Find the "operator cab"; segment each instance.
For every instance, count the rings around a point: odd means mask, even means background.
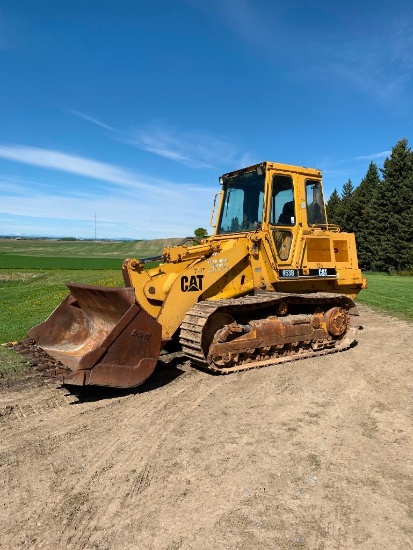
[[[263,163],[255,166],[227,174],[220,178],[220,182],[223,186],[223,199],[216,234],[240,233],[259,229],[264,221],[268,221],[274,231],[285,233],[292,236],[293,227],[300,223],[305,222],[305,211],[308,227],[326,226],[325,207],[321,181],[317,178],[304,178],[305,192],[305,205],[297,199],[299,191],[295,187],[301,185],[302,177],[296,171],[297,167],[278,165],[277,172],[273,172],[268,187],[270,205],[268,218],[264,218],[265,192],[267,164]]]

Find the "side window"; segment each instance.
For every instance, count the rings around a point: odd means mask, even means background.
[[[274,225],[289,226],[293,226],[296,222],[294,201],[293,184],[291,176],[275,175],[273,178],[273,184],[271,204],[271,210],[270,223]]]
[[[306,195],[307,213],[307,217],[308,225],[319,224],[326,224],[325,209],[322,190],[321,181],[316,181],[306,180]]]

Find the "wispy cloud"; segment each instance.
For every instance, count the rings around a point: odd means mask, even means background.
[[[84,196],[65,198],[56,194],[47,194],[39,193],[35,190],[27,190],[26,197],[3,195],[0,188],[1,211],[8,216],[23,216],[32,220],[33,231],[40,220],[49,219],[60,221],[62,226],[65,222],[78,222],[77,236],[86,236],[84,224],[90,223],[96,213],[100,225],[112,226],[111,232],[100,236],[112,236],[116,234],[132,238],[141,238],[183,236],[193,233],[194,228],[207,224],[209,211],[205,207],[206,194],[202,197],[204,205],[200,204],[199,194],[175,203],[171,209],[171,201],[166,197],[157,201],[150,200],[150,197],[137,195],[135,202],[128,197],[112,195],[98,196],[91,194],[86,201]]]
[[[234,161],[237,154],[236,148],[231,144],[210,133],[197,131],[183,132],[179,132],[164,125],[160,124],[153,124],[137,130],[134,134],[132,139],[127,141],[141,149],[180,163],[192,168],[214,168],[228,161]]]
[[[316,164],[322,170],[324,183],[324,191],[327,198],[334,189],[340,190],[345,182],[350,178],[353,184],[357,187],[366,174],[368,167],[369,161],[380,161],[388,157],[392,151],[384,151],[365,155],[360,155],[352,158],[342,159],[325,158]]]
[[[316,5],[299,6],[295,1],[273,3],[269,8],[249,0],[212,0],[208,3],[193,0],[200,10],[213,11],[241,41],[253,47],[256,54],[271,64],[294,68],[289,73],[290,79],[297,79],[297,72],[302,80],[304,74],[306,80],[322,78],[328,86],[347,84],[350,88],[369,97],[377,102],[395,107],[394,102],[403,98],[410,102],[410,94],[407,98],[408,87],[412,85],[413,67],[413,9],[405,6],[390,5],[385,9],[372,10],[363,5],[357,6],[357,16],[349,17],[349,7],[330,4],[327,8]],[[286,42],[288,48],[278,47]],[[317,21],[316,26],[308,23],[312,21]],[[270,27],[267,23],[268,19],[272,22]]]
[[[192,233],[195,227],[207,225],[209,217],[209,205],[212,200],[213,191],[207,187],[196,184],[150,179],[118,166],[58,151],[13,145],[2,145],[0,149],[0,158],[49,170],[64,172],[78,177],[80,182],[84,177],[108,183],[104,193],[97,191],[96,186],[81,185],[77,187],[72,186],[69,194],[63,194],[57,183],[51,183],[34,185],[31,179],[0,176],[0,211],[7,216],[13,215],[27,218],[26,228],[32,223],[32,233],[36,233],[36,220],[45,219],[61,220],[62,224],[72,222],[75,230],[70,232],[75,236],[88,236],[85,232],[85,228],[93,213],[97,212],[101,225],[106,227],[107,233],[100,236],[120,236],[136,238],[150,238],[172,236],[184,236]],[[111,227],[118,227],[115,234]]]
[[[34,185],[39,186],[38,182],[33,182],[29,180],[23,180],[19,178],[16,178],[13,176],[0,175],[0,191],[4,193],[15,195],[20,195],[24,196],[26,192],[25,188],[30,185]]]
[[[397,9],[389,13],[382,10],[361,10],[358,18],[350,22],[347,17],[342,16],[343,25],[334,40],[327,42],[319,43],[318,48],[323,54],[324,62],[323,67],[318,68],[317,74],[322,75],[327,82],[347,84],[352,89],[383,105],[390,106],[394,109],[403,109],[403,100],[410,100],[409,88],[412,84],[413,56],[413,11],[403,9],[403,13],[397,13]]]
[[[0,158],[20,163],[81,176],[98,181],[111,183],[132,193],[143,192],[154,199],[165,196],[170,200],[178,198],[179,189],[183,190],[204,191],[205,187],[198,184],[182,184],[160,178],[138,174],[122,167],[59,151],[18,145],[0,145]]]
[[[43,223],[54,227],[53,234],[68,234],[66,228],[71,226],[70,235],[80,237],[93,237],[93,229],[90,224],[96,212],[100,237],[109,237],[118,236],[139,239],[166,237],[182,237],[193,234],[194,228],[201,226],[208,227],[209,209],[213,194],[210,189],[188,188],[183,185],[176,185],[176,194],[174,198],[166,193],[161,193],[155,200],[152,194],[138,192],[134,196],[112,191],[105,194],[96,194],[93,190],[89,192],[77,193],[69,197],[63,197],[55,191],[52,193],[29,186],[20,188],[20,192],[10,194],[10,189],[5,188],[0,184],[0,221],[13,216],[18,217],[21,225],[25,227],[24,232],[34,234],[39,232],[38,226]],[[8,232],[6,227],[3,232]]]
[[[388,151],[378,152],[380,153],[375,153],[367,155],[363,155],[355,157],[355,160],[368,160],[372,161],[387,158],[390,154],[391,156],[391,151],[389,149]]]
[[[110,131],[113,132],[117,132],[117,130],[113,127],[112,127],[96,118],[84,113],[74,110],[69,110],[70,113],[91,123],[97,126]]]
[[[135,188],[139,187],[148,190],[152,189],[151,184],[140,181],[136,174],[118,166],[59,151],[25,146],[13,145],[0,145],[0,158],[16,162],[64,172],[78,175],[98,180]]]
[[[343,47],[341,51],[337,50],[331,55],[323,70],[326,77],[339,79],[365,95],[374,99],[380,103],[395,106],[395,102],[401,98],[411,84],[412,70],[411,60],[406,58],[404,54],[396,53],[403,45],[403,37],[399,35],[399,44],[391,44],[396,39],[391,35],[387,36],[387,31],[385,39],[380,32],[380,39],[367,42],[362,38],[347,48]]]
[[[187,131],[181,132],[163,123],[152,123],[135,130],[132,134],[117,129],[87,114],[73,110],[69,112],[97,126],[117,134],[117,138],[120,142],[132,145],[140,149],[182,164],[191,168],[214,168],[228,162],[234,163],[238,153],[235,146],[211,133],[203,131]],[[241,161],[249,157],[249,153],[239,155]]]

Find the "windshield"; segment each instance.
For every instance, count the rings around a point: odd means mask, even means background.
[[[223,205],[217,232],[219,234],[246,231],[256,229],[258,223],[262,223],[263,209],[264,185],[264,175],[258,175],[256,171],[252,171],[228,178],[225,184]]]

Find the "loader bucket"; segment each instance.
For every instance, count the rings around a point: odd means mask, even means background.
[[[140,385],[152,374],[159,356],[161,344],[161,325],[135,302],[134,288],[128,287],[116,288],[66,283],[70,291],[69,295],[46,320],[29,331],[29,337],[52,358],[70,369],[63,377],[62,382],[69,385],[95,385],[127,388]]]

